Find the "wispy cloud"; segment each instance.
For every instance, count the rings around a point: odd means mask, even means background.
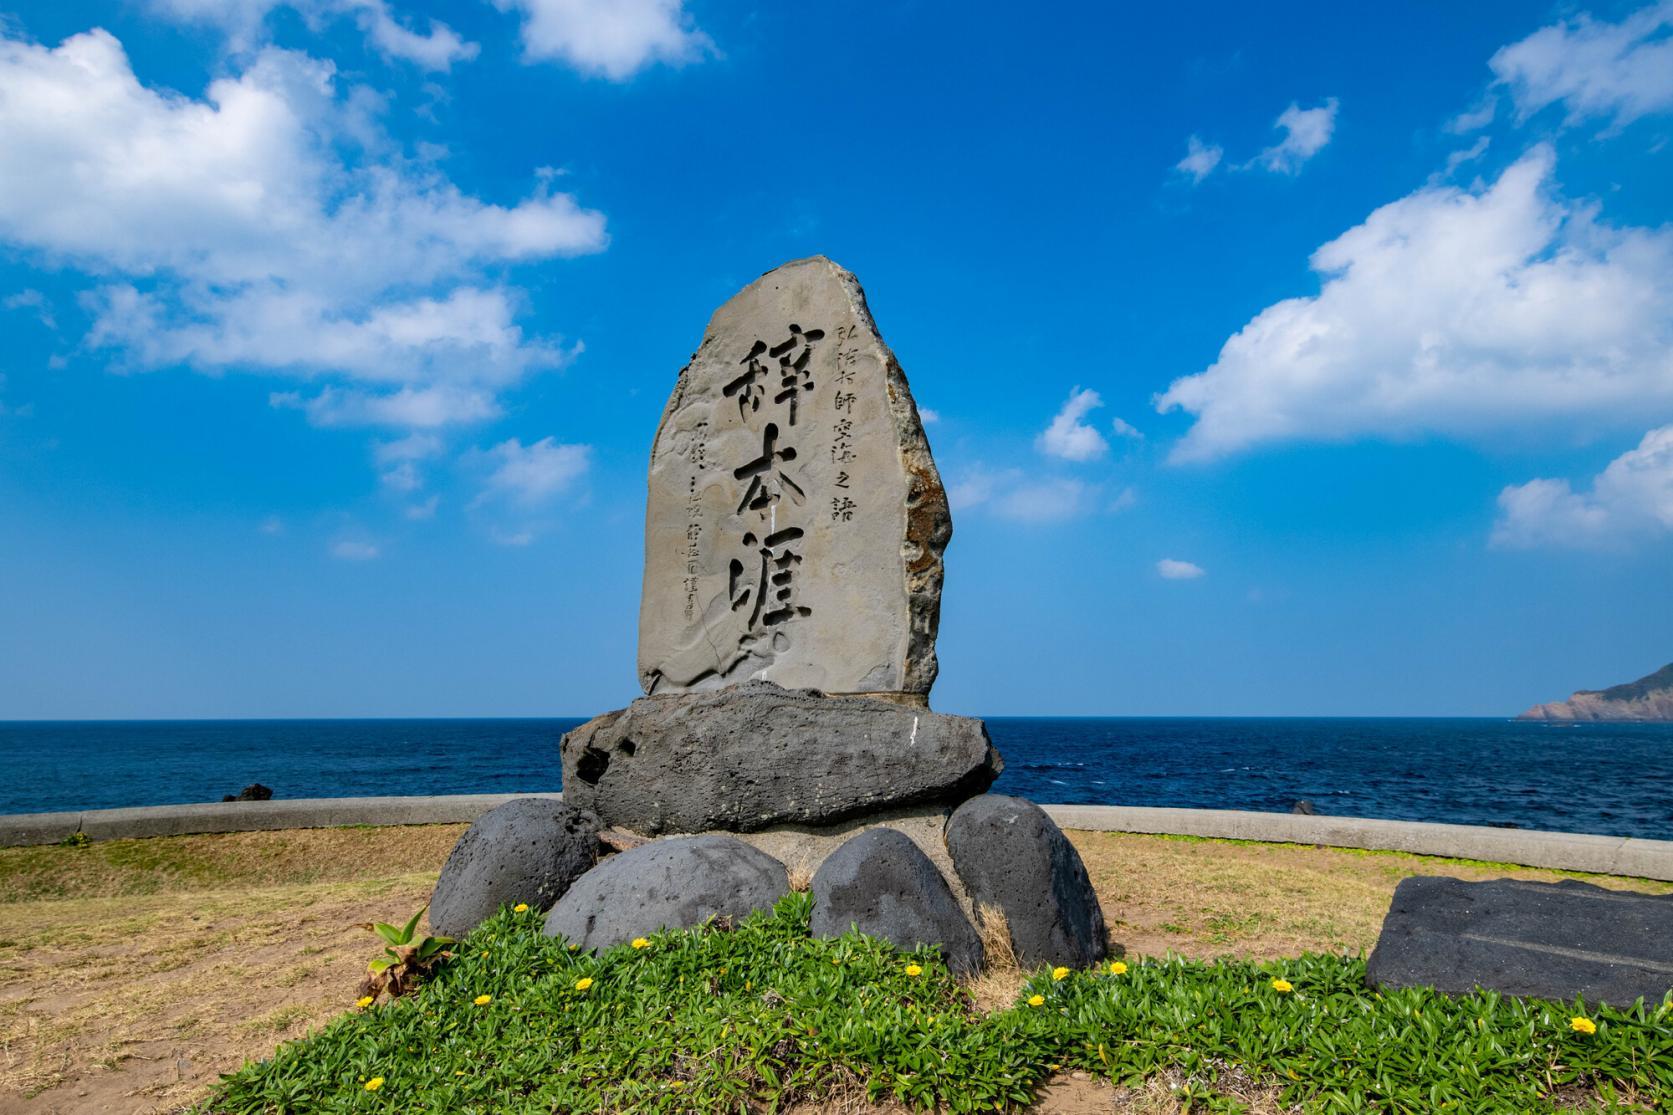
[[[1547,547],[1586,548],[1627,544],[1634,539],[1673,532],[1673,426],[1664,426],[1647,432],[1637,447],[1616,458],[1592,482],[1588,491],[1576,491],[1567,480],[1543,478],[1504,488],[1498,499],[1499,515],[1491,539],[1495,546],[1514,548]]]
[[[26,289],[8,296],[0,301],[0,306],[7,310],[27,310],[48,329],[57,330],[57,323],[50,303],[40,291],[33,289]]]
[[[1170,580],[1187,580],[1200,578],[1204,576],[1206,572],[1202,567],[1192,562],[1169,558],[1163,558],[1156,563],[1156,571],[1162,578]]]
[[[683,9],[683,0],[492,0],[501,11],[516,11],[523,16],[521,35],[527,61],[556,60],[583,73],[622,82],[652,64],[683,65],[715,52],[714,44]]]
[[[1103,405],[1099,395],[1095,390],[1074,388],[1063,406],[1036,440],[1036,448],[1045,455],[1069,461],[1082,462],[1095,459],[1108,452],[1108,444],[1103,435],[1083,420],[1090,411]]]
[[[1078,478],[1034,475],[1017,468],[993,469],[978,466],[959,473],[948,489],[949,501],[955,511],[977,511],[1018,523],[1035,524],[1057,523],[1095,512],[1099,488]]]
[[[1187,141],[1187,153],[1175,166],[1176,171],[1190,178],[1193,184],[1200,183],[1220,165],[1223,157],[1223,150],[1219,145],[1206,144],[1194,133]]]
[[[250,50],[265,38],[264,22],[272,11],[281,7],[292,8],[312,25],[343,16],[353,19],[374,49],[387,58],[402,60],[432,71],[448,71],[454,63],[477,57],[479,45],[464,40],[446,24],[431,19],[425,31],[415,31],[394,14],[386,0],[151,0],[150,7],[155,14],[178,21],[218,26],[228,34],[236,50]]]
[[[1332,97],[1319,107],[1304,110],[1294,102],[1276,119],[1275,126],[1284,132],[1283,138],[1257,155],[1252,163],[1272,172],[1292,175],[1329,143],[1333,135],[1338,107],[1337,99]]]
[[[1541,29],[1495,53],[1489,63],[1498,83],[1508,90],[1522,118],[1559,103],[1571,123],[1588,118],[1607,118],[1618,127],[1647,114],[1673,111],[1673,0],[1661,0],[1641,8],[1617,22],[1598,21],[1586,14]]]
[[[592,450],[590,446],[578,444],[560,444],[551,436],[526,446],[514,438],[500,443],[485,453],[493,468],[485,481],[478,503],[494,499],[503,499],[525,508],[538,506],[570,490],[589,470]]]
[[[380,556],[380,549],[376,544],[362,540],[345,539],[333,543],[330,550],[332,556],[340,560],[355,562],[370,561]]]

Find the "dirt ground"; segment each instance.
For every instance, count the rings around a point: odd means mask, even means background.
[[[370,919],[400,922],[425,903],[437,872],[464,826],[417,826],[231,834],[0,851],[0,1113],[178,1112],[202,1098],[220,1075],[348,1009],[366,960],[377,951],[372,937],[352,924]],[[1552,879],[1555,873],[1391,854],[1102,833],[1073,833],[1104,907],[1113,943],[1132,955],[1279,957],[1306,951],[1368,951],[1397,881],[1411,874]],[[1063,1077],[1046,1090],[1038,1110],[1058,1114],[1177,1111],[1166,1080],[1141,1091],[1119,1091],[1091,1080]],[[975,988],[979,1002],[1002,1004],[1014,993],[1015,977],[1000,975]],[[798,1109],[802,1115],[879,1110],[833,1101]],[[1672,885],[1592,877],[1603,885],[1666,893]],[[1278,1110],[1254,1089],[1245,1097],[1258,1113]]]

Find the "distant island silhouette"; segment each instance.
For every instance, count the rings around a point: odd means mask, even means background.
[[[1636,681],[1600,690],[1580,690],[1566,700],[1535,705],[1517,718],[1523,720],[1568,721],[1621,721],[1626,722],[1673,721],[1673,662]]]

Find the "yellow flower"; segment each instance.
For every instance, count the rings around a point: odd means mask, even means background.
[[[1121,975],[1127,973],[1128,967],[1124,962],[1118,961],[1114,961],[1109,965],[1109,970],[1112,975]]]
[[[593,979],[589,977],[584,977],[576,982],[575,989],[579,991],[587,991],[593,984]]]
[[[1070,973],[1070,968],[1060,966],[1054,968],[1051,973],[1053,980],[1060,981],[1066,978]]]
[[[360,1009],[364,1009],[370,1006],[374,1001],[374,996],[365,996],[355,1001],[355,1006]]]
[[[480,1006],[488,1005],[492,1000],[492,996],[483,994],[476,997],[473,1001],[475,1005]]]
[[[384,1085],[384,1078],[380,1076],[369,1079],[364,1085],[364,1090],[371,1092],[376,1092]]]
[[[1035,994],[1027,1000],[1028,1004],[1033,1007],[1039,1007],[1044,1005],[1045,1000],[1043,995],[1039,994]]]
[[[1583,1016],[1575,1016],[1570,1021],[1571,1030],[1577,1033],[1589,1035],[1596,1033],[1597,1027],[1593,1021]]]
[[[1271,981],[1271,987],[1276,991],[1280,993],[1289,993],[1293,991],[1293,987],[1287,980],[1281,979],[1275,979]]]
[[[520,903],[513,907],[513,912],[521,914],[526,912],[530,909],[527,903]]]
[[[485,949],[481,954],[482,958],[486,958],[490,956],[490,951]]]
[[[917,977],[922,974],[922,969],[919,965],[911,964],[905,967],[905,974],[909,977]]]
[[[649,947],[650,942],[645,937],[636,937],[630,943],[632,948],[636,950],[641,950]]]

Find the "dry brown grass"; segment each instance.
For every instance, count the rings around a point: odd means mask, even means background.
[[[202,1096],[218,1076],[345,1011],[375,942],[351,924],[369,919],[401,921],[426,901],[435,876],[463,826],[311,830],[110,842],[83,848],[0,849],[0,1113],[171,1112]],[[1557,873],[1348,851],[1109,834],[1073,833],[1103,904],[1113,942],[1130,953],[1269,958],[1306,951],[1369,949],[1398,879],[1415,873],[1555,879]],[[1039,1110],[1061,1115],[1087,1112],[1175,1113],[1177,1081],[1159,1079],[1134,1091],[1064,1075],[1043,1094]],[[971,989],[982,1007],[1008,1005],[1022,981],[1001,922],[990,913],[981,920],[992,967]],[[808,1115],[883,1111],[845,1091],[797,1108]],[[1673,885],[1595,878],[1602,885],[1670,893]],[[1270,1097],[1254,1090],[1244,1097],[1258,1113],[1274,1112]]]

